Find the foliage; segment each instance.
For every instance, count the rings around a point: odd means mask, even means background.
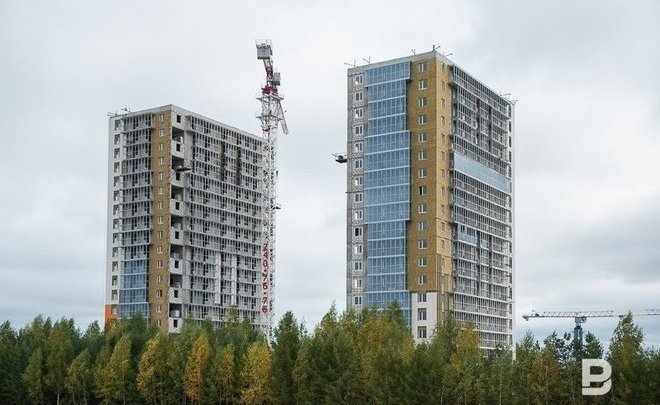
[[[479,348],[479,334],[472,325],[459,324],[450,317],[443,317],[428,342],[415,344],[400,308],[395,304],[385,310],[337,313],[334,305],[309,335],[291,312],[286,313],[275,328],[270,342],[246,321],[239,321],[236,310],[222,327],[216,329],[210,319],[200,323],[186,319],[180,333],[167,335],[148,325],[140,315],[120,321],[103,330],[94,322],[81,335],[70,318],[55,322],[39,316],[18,332],[7,322],[0,325],[0,403],[146,403],[150,404],[285,403],[416,403],[511,404],[660,403],[660,350],[644,347],[644,334],[629,315],[621,318],[606,349],[592,333],[586,333],[584,343],[573,341],[570,335],[553,333],[539,343],[529,331],[513,349],[505,346],[487,352]],[[581,395],[581,359],[604,357],[612,365],[612,391],[605,396],[588,398]]]

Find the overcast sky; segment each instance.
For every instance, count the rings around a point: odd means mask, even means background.
[[[516,111],[516,291],[518,336],[528,328],[540,337],[573,329],[572,319],[522,321],[520,314],[532,310],[646,309],[660,307],[660,100],[660,1],[366,1],[284,2],[140,1],[22,1],[0,0],[0,258],[0,317],[21,326],[38,314],[73,317],[83,326],[103,315],[105,259],[107,160],[107,113],[127,106],[134,111],[171,103],[254,133],[259,133],[256,95],[263,80],[263,68],[255,56],[254,39],[272,39],[276,66],[282,73],[282,90],[290,134],[279,139],[279,197],[276,294],[277,315],[289,309],[312,326],[335,301],[340,311],[345,305],[345,167],[337,165],[330,154],[346,150],[346,63],[374,62],[431,50],[434,44],[487,85],[518,100]],[[590,319],[584,327],[607,341],[616,325],[616,319]],[[660,347],[660,317],[638,318],[647,335],[647,342]]]

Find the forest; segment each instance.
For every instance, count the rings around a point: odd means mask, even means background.
[[[235,315],[221,328],[214,329],[211,322],[186,321],[180,334],[163,334],[139,315],[119,321],[103,331],[96,321],[81,332],[72,319],[53,320],[39,316],[18,331],[7,321],[0,326],[0,403],[119,404],[304,404],[339,403],[362,404],[570,404],[602,403],[613,404],[660,404],[660,350],[644,346],[644,333],[630,314],[620,319],[606,347],[591,333],[586,334],[584,343],[574,342],[569,334],[552,334],[539,341],[529,332],[516,344],[515,357],[509,347],[485,352],[478,347],[479,337],[472,325],[460,326],[450,319],[441,322],[430,342],[416,345],[398,307],[394,305],[383,311],[346,312],[339,314],[333,306],[313,330],[309,331],[289,312],[282,316],[269,338],[253,330],[249,323],[238,321]],[[612,366],[612,389],[607,395],[587,397],[581,394],[581,358],[605,358]]]

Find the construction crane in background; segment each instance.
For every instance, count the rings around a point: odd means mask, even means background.
[[[615,317],[622,318],[627,314],[617,314],[612,310],[605,310],[603,311],[547,311],[539,312],[533,311],[529,314],[523,314],[522,317],[527,321],[538,318],[574,318],[575,323],[573,339],[576,340],[583,341],[583,333],[582,324],[586,322],[588,318],[610,318]],[[631,314],[634,316],[651,316],[660,315],[660,309],[645,309],[644,311],[634,312]]]
[[[257,59],[263,61],[266,74],[266,83],[261,89],[261,95],[257,98],[261,103],[261,111],[257,117],[260,121],[263,137],[265,141],[263,150],[264,162],[262,173],[263,184],[262,244],[261,252],[262,274],[262,285],[261,312],[263,321],[269,336],[272,328],[272,309],[275,267],[275,212],[279,207],[276,201],[276,193],[277,171],[276,163],[277,129],[280,125],[284,134],[289,134],[281,104],[283,97],[279,95],[278,88],[280,84],[280,73],[274,71],[272,55],[272,45],[268,40],[256,43]]]

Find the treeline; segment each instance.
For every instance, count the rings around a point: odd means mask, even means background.
[[[70,318],[53,322],[40,316],[17,332],[7,321],[0,328],[0,403],[62,403],[85,404],[101,403],[192,404],[332,403],[505,404],[660,403],[660,354],[657,349],[644,349],[642,332],[629,315],[621,319],[612,336],[607,352],[595,336],[587,333],[584,346],[573,342],[568,334],[561,336],[554,333],[538,343],[529,332],[517,345],[515,360],[510,349],[503,348],[484,354],[478,347],[478,334],[471,326],[461,327],[449,319],[441,324],[429,344],[415,345],[399,309],[395,306],[379,313],[373,311],[337,313],[333,307],[310,334],[290,313],[286,313],[275,328],[270,342],[247,323],[234,320],[215,330],[210,323],[185,322],[180,334],[163,335],[139,316],[118,322],[104,332],[95,322],[81,333]],[[611,393],[601,397],[582,397],[581,392],[581,358],[604,358],[610,362],[613,370]]]

